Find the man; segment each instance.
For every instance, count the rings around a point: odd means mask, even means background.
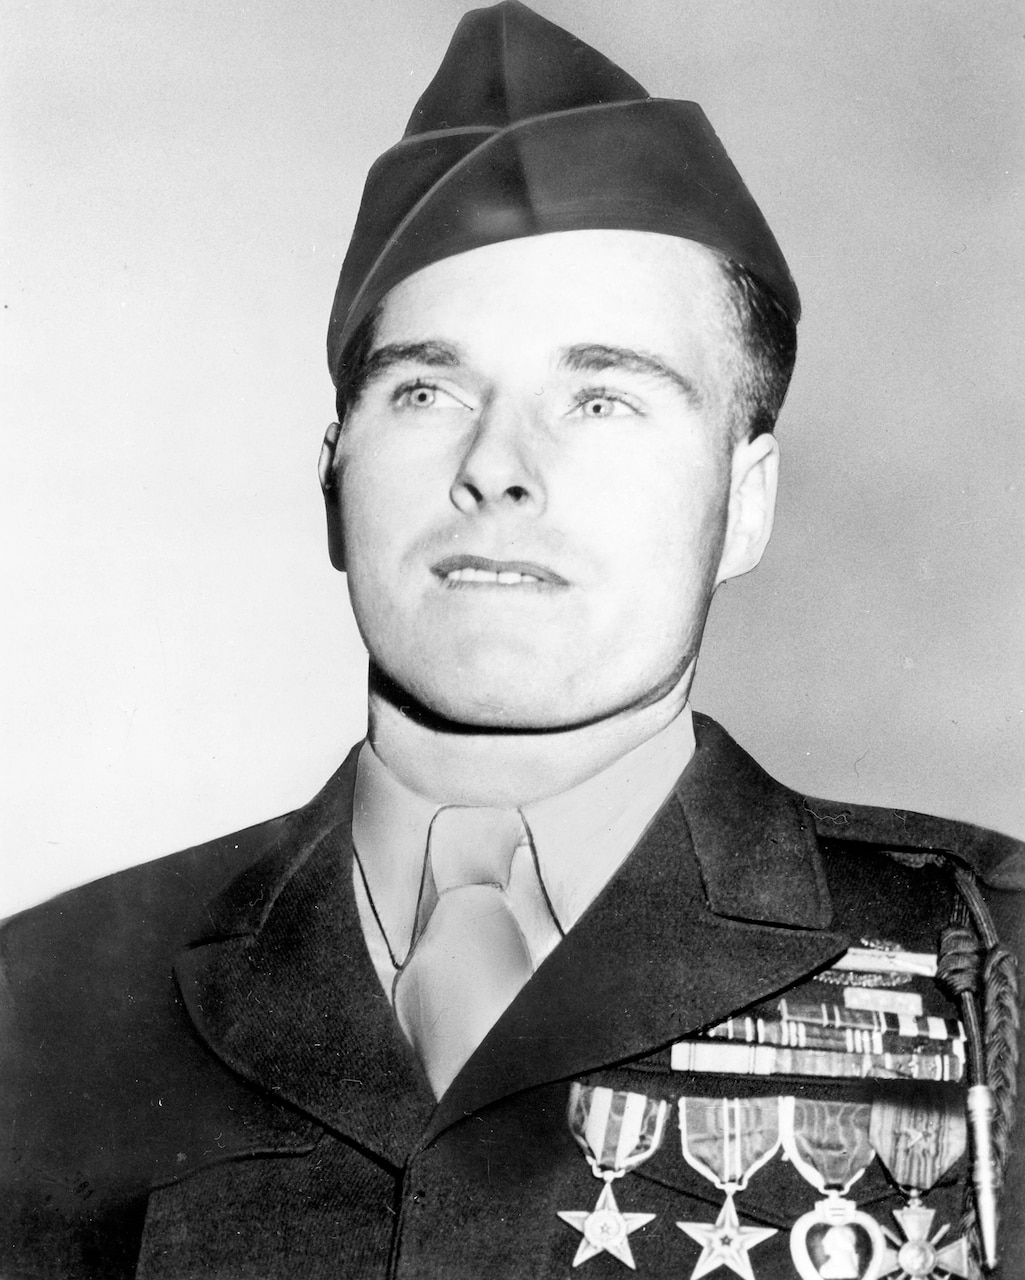
[[[772,431],[793,363],[799,297],[779,248],[699,107],[652,100],[618,67],[517,3],[468,14],[400,142],[373,169],[332,313],[328,352],[340,410],[320,459],[330,544],[371,658],[369,734],[316,799],[294,814],[69,894],[10,923],[4,1258],[13,1276],[563,1276],[578,1265],[599,1274],[845,1277],[974,1275],[1004,1252],[1006,1276],[1018,1275],[1023,1239],[1012,1219],[996,1234],[999,1182],[1011,1205],[1023,1171],[1011,1129],[1016,1031],[1010,927],[1021,924],[1022,848],[1004,837],[940,820],[809,800],[777,784],[687,699],[713,590],[756,565],[771,532],[778,453]]]

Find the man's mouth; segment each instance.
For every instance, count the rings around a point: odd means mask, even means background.
[[[451,586],[548,587],[568,586],[567,581],[548,567],[534,562],[496,560],[470,555],[446,557],[432,567],[432,572],[446,584]]]

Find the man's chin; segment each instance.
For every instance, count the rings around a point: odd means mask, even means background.
[[[533,676],[527,671],[475,673],[461,669],[439,674],[429,681],[411,679],[400,682],[378,668],[371,668],[371,693],[390,703],[407,718],[439,731],[490,733],[532,733],[574,729],[594,718],[602,718],[601,710],[595,717],[586,699],[573,698],[565,680],[548,682],[540,678],[535,665]]]
[[[534,690],[512,699],[507,690],[495,691],[484,689],[476,691],[462,691],[454,697],[449,690],[436,696],[427,690],[421,700],[437,719],[471,731],[501,733],[523,732],[544,732],[577,727],[586,716],[554,704],[551,698],[539,697]]]

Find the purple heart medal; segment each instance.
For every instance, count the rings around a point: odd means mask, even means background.
[[[781,1138],[784,1151],[802,1177],[826,1196],[794,1224],[790,1238],[791,1257],[802,1280],[876,1280],[881,1275],[887,1246],[880,1225],[845,1196],[853,1184],[861,1177],[876,1155],[869,1139],[870,1104],[785,1097],[780,1099]]]
[[[571,1086],[568,1113],[569,1127],[596,1177],[605,1183],[593,1211],[558,1211],[558,1217],[583,1235],[572,1263],[574,1267],[603,1252],[608,1253],[632,1269],[636,1269],[629,1240],[630,1234],[654,1219],[654,1213],[621,1213],[613,1195],[611,1183],[650,1158],[661,1144],[669,1104],[641,1094],[575,1084]]]
[[[771,1159],[780,1146],[779,1101],[778,1097],[744,1098],[681,1097],[678,1104],[682,1152],[687,1163],[726,1194],[726,1199],[714,1224],[679,1222],[675,1225],[703,1248],[690,1280],[696,1280],[723,1266],[746,1280],[756,1280],[747,1251],[776,1234],[776,1229],[740,1226],[734,1203],[735,1195],[746,1188],[752,1175]]]
[[[951,1276],[967,1279],[972,1274],[967,1243],[962,1237],[941,1245],[950,1227],[945,1225],[932,1235],[931,1230],[936,1211],[922,1205],[922,1198],[965,1151],[967,1140],[966,1121],[961,1101],[917,1090],[912,1101],[878,1100],[871,1105],[870,1138],[879,1158],[910,1201],[905,1208],[892,1213],[903,1234],[903,1240],[884,1225],[884,1233],[895,1248],[887,1249],[880,1276],[898,1275],[898,1280],[945,1280]]]

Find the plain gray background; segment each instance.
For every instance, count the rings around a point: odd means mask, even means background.
[[[364,728],[365,657],[324,549],[314,462],[333,402],[322,349],[330,303],[368,164],[397,138],[466,7],[456,0],[250,0],[246,3],[8,0],[4,22],[3,450],[0,509],[4,554],[2,827],[5,864],[0,914],[97,875],[247,825],[305,802]],[[956,815],[1025,836],[1025,672],[1022,618],[1023,75],[1024,6],[995,0],[537,0],[536,8],[611,55],[655,94],[700,101],[776,231],[804,296],[799,369],[779,429],[785,467],[776,536],[761,570],[720,593],[707,636],[693,703],[717,716],[781,781],[817,794]]]

